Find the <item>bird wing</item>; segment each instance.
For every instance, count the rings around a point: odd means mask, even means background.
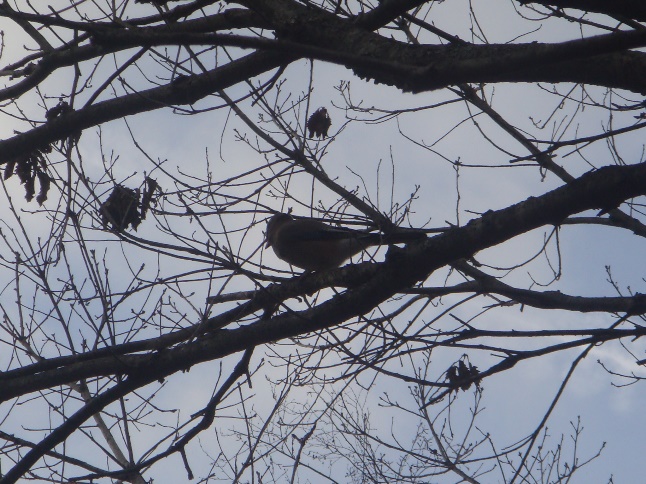
[[[285,226],[283,230],[284,236],[288,237],[293,240],[306,241],[336,241],[352,239],[359,239],[371,234],[351,230],[333,227],[317,221],[307,220],[296,220]]]

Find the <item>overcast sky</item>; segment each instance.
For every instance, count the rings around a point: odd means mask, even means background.
[[[483,211],[500,209],[563,184],[549,173],[543,181],[537,167],[508,169],[510,157],[483,140],[479,129],[513,154],[523,156],[528,153],[482,115],[477,117],[478,126],[466,119],[470,114],[462,102],[378,124],[350,122],[330,146],[321,164],[330,177],[386,208],[390,203],[394,175],[394,200],[402,202],[420,185],[411,221],[434,229],[467,221]],[[563,432],[569,446],[570,423],[580,417],[584,428],[578,452],[581,459],[589,458],[607,441],[603,455],[575,477],[574,482],[607,482],[612,473],[615,484],[644,482],[643,447],[646,423],[641,413],[646,394],[643,384],[617,389],[611,384],[622,382],[606,374],[598,360],[619,372],[642,372],[618,344],[608,344],[592,351],[580,366],[547,425],[555,446]],[[204,178],[207,162],[219,180],[264,163],[262,157],[236,139],[234,129],[249,132],[243,124],[225,109],[194,116],[173,116],[168,109],[131,117],[128,122],[142,148],[170,172]],[[526,436],[537,425],[580,349],[530,362],[484,381],[483,412],[477,425],[484,432],[490,432],[499,449]],[[624,290],[644,293],[643,259],[644,241],[609,228],[574,226],[561,230],[562,278],[547,289],[583,295],[614,295],[607,280],[606,265]],[[345,68],[315,62],[311,107],[325,106],[331,115],[333,134],[347,119],[337,85],[349,80],[354,102],[385,109],[404,108],[435,104],[455,97],[444,90],[415,96],[357,79]],[[534,85],[488,85],[494,108],[515,125],[540,137],[532,121],[545,121],[558,105],[558,99]],[[550,312],[514,307],[483,315],[479,327],[528,329],[606,327],[614,322],[608,315]],[[156,404],[168,408],[182,408],[181,418],[200,410],[213,391],[218,362],[209,362],[169,379]],[[120,156],[114,174],[119,180],[137,172],[129,186],[136,187],[154,167],[135,146],[123,120],[101,126],[103,152]],[[538,25],[521,21],[508,0],[472,4],[489,42],[507,43]],[[478,261],[493,266],[510,266],[539,251],[549,226],[475,255]],[[407,384],[389,381],[387,386],[364,396],[377,425],[396,421],[397,431],[406,434],[417,422],[378,406],[383,390],[407,400]],[[454,0],[435,5],[432,20],[438,26],[469,40],[468,1]],[[578,37],[578,26],[554,20],[519,41],[554,41]],[[87,172],[99,177],[102,169],[98,129],[89,129],[82,135],[81,148]],[[567,132],[566,138],[597,133],[608,120],[608,112],[591,106]],[[159,482],[183,482],[186,474],[177,455],[154,467],[147,477]],[[551,279],[549,267],[542,256],[529,269],[512,274],[510,281],[524,287]],[[309,62],[303,60],[288,67],[284,89],[299,94],[309,89]],[[123,251],[130,262],[155,264],[155,256],[111,241],[112,270],[124,270],[125,263],[115,256]],[[24,39],[4,20],[5,42],[3,65],[22,55]],[[253,405],[258,414],[268,413],[273,403],[265,380],[260,378],[247,393],[254,396]],[[629,163],[641,161],[643,142],[640,135],[622,136],[618,147]],[[598,166],[611,163],[605,142],[587,148],[584,155]],[[242,247],[241,256],[250,255],[262,242],[264,223],[256,225]],[[45,237],[48,232],[44,214],[22,217],[31,234]],[[591,168],[577,155],[559,161],[575,176]],[[47,82],[53,92],[67,93],[71,80],[59,75]],[[307,203],[311,195],[311,185],[304,183],[292,188],[289,194]],[[206,283],[196,283],[194,300],[199,308],[210,291]],[[28,207],[21,202],[22,192],[15,177],[6,183],[18,206]],[[484,369],[496,359],[485,352],[471,355],[473,363]],[[476,315],[483,305],[461,307],[454,313],[465,320]],[[155,428],[141,435],[140,451],[162,430]],[[24,423],[10,417],[2,427],[6,432],[18,431]],[[264,264],[287,269],[271,252],[263,255]],[[250,218],[224,219],[233,229],[249,225]],[[453,300],[447,297],[438,308],[429,311],[428,320],[447,308]],[[0,125],[2,137],[9,137],[15,128],[5,119]],[[314,199],[331,200],[333,195],[317,185]],[[13,276],[9,269],[0,269],[0,284],[9,284]],[[438,357],[437,373],[444,372],[453,359]],[[155,227],[142,225],[140,235],[158,238]],[[215,441],[214,431],[201,434],[202,448]],[[260,202],[279,210],[279,201],[266,196]],[[239,280],[224,292],[251,289]],[[5,286],[2,301],[14,301],[11,286]],[[619,126],[630,124],[630,113],[613,121]],[[444,270],[430,279],[439,286],[447,275]],[[30,424],[46,423],[49,416],[39,413]],[[456,182],[460,188],[459,221],[456,216]],[[463,163],[458,179],[450,160]],[[293,203],[286,203],[299,215],[310,215]],[[264,347],[255,353],[253,361],[257,365],[264,355]],[[193,458],[206,460],[195,442]],[[549,139],[554,123],[550,122],[544,130],[544,139]],[[566,103],[559,114],[571,112],[575,103]],[[424,148],[405,139],[399,132],[428,146]],[[459,404],[469,407],[469,394],[464,393]],[[603,90],[591,88],[590,92],[602,100]],[[205,224],[219,224],[215,217],[204,217]],[[253,120],[254,109],[247,102],[243,105]],[[195,229],[188,220],[184,220],[186,234]],[[244,90],[237,87],[227,92],[233,97]],[[235,357],[224,362],[229,367],[236,363]],[[156,172],[164,190],[164,175]],[[176,268],[165,265],[164,270],[171,274]],[[37,98],[28,109],[36,112]],[[219,101],[205,100],[204,107]],[[554,247],[547,250],[557,259]],[[57,199],[46,203],[55,208]]]

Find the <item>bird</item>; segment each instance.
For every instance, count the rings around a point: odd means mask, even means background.
[[[306,271],[319,271],[338,267],[348,259],[371,246],[402,243],[407,243],[425,238],[424,234],[417,232],[410,232],[386,234],[366,232],[334,227],[320,221],[309,218],[294,219],[290,214],[282,213],[277,213],[270,218],[267,224],[266,237],[266,248],[271,247],[278,258]]]

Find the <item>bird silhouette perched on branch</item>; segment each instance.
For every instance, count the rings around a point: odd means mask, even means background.
[[[306,218],[294,219],[290,214],[278,213],[268,221],[266,235],[266,247],[272,247],[277,257],[296,267],[310,271],[316,271],[334,268],[339,266],[349,258],[372,246],[415,242],[425,238],[425,234],[418,232],[396,232],[388,234],[359,231],[331,226],[317,220]]]

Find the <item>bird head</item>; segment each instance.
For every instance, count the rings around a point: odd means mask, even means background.
[[[284,224],[293,220],[291,215],[283,213],[277,213],[269,219],[267,223],[266,236],[266,247],[271,247],[275,241],[276,235],[280,229]]]

